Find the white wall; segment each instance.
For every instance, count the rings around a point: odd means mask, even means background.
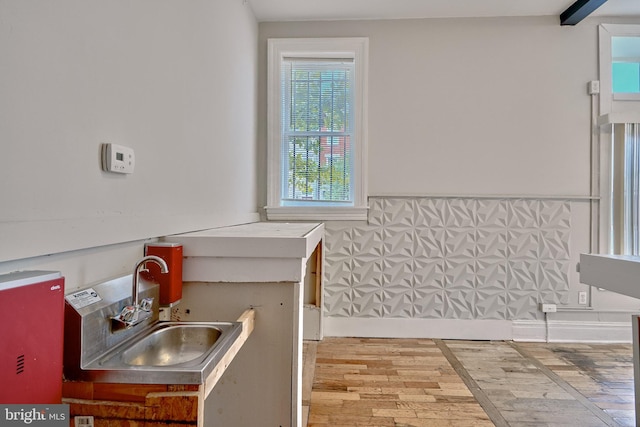
[[[426,19],[387,21],[284,22],[260,24],[260,68],[259,138],[261,146],[266,144],[266,39],[273,37],[369,37],[369,196],[464,196],[472,200],[491,195],[532,200],[569,200],[571,204],[569,247],[569,268],[564,270],[568,280],[568,289],[558,289],[562,295],[559,306],[577,306],[578,292],[586,289],[575,270],[580,252],[589,252],[590,135],[591,99],[586,90],[587,81],[598,79],[598,57],[597,20],[588,19],[573,27],[560,27],[557,16],[522,18]],[[640,301],[601,291],[594,291],[592,304],[599,311],[640,310]],[[353,224],[353,236],[359,235],[370,224]],[[530,301],[535,312],[536,302],[544,295],[532,293]],[[530,318],[544,319],[543,313],[529,312]],[[460,318],[473,317],[468,313],[456,313]],[[337,301],[344,296],[332,295]]]
[[[252,12],[241,0],[210,1],[146,0],[57,0],[0,0],[0,183],[0,273],[27,268],[61,269],[73,287],[131,270],[145,240],[165,235],[255,220],[257,211],[256,138],[257,70],[258,25]],[[104,173],[100,167],[99,145],[107,141],[135,148],[136,172],[129,176]]]
[[[369,112],[369,194],[471,194],[586,195],[589,189],[589,99],[585,87],[587,81],[597,79],[597,38],[596,25],[589,23],[574,27],[560,27],[555,16],[530,18],[458,19],[283,23],[260,23],[262,58],[268,37],[365,36],[370,39]],[[390,165],[403,165],[394,168],[393,173],[388,173]]]

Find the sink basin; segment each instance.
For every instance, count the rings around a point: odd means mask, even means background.
[[[131,291],[132,274],[97,284],[69,295],[65,299],[64,372],[64,378],[68,381],[86,381],[100,383],[151,384],[205,384],[210,388],[220,377],[253,330],[255,315],[253,310],[246,310],[237,321],[228,322],[212,321],[203,322],[179,321],[160,321],[157,303],[152,304],[151,315],[131,327],[114,327],[113,317],[121,312],[122,308],[132,303]],[[159,300],[159,285],[140,277],[139,299]]]
[[[122,353],[122,360],[126,365],[141,366],[164,366],[177,365],[197,359],[209,351],[220,337],[223,332],[218,327],[206,325],[163,325],[141,339]]]
[[[207,377],[239,337],[242,331],[242,322],[157,322],[103,354],[95,360],[82,367],[81,379],[98,382],[134,383],[147,384],[202,384]]]

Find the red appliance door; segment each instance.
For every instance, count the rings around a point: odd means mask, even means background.
[[[57,274],[35,274],[31,277],[22,275],[16,280],[0,281],[0,311],[5,318],[0,327],[0,385],[0,404],[61,404],[62,382],[62,375],[64,304],[64,278]]]

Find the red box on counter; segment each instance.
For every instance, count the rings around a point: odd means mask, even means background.
[[[177,243],[150,243],[145,245],[145,255],[154,255],[160,257],[167,263],[169,272],[163,275],[160,271],[160,266],[154,263],[147,263],[149,274],[160,284],[160,306],[168,306],[179,301],[182,297],[182,282],[183,248],[181,244]]]

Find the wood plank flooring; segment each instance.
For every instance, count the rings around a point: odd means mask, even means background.
[[[632,355],[632,345],[607,345],[518,343],[498,341],[448,341],[425,339],[391,339],[327,338],[320,342],[305,342],[303,378],[303,424],[310,427],[383,426],[403,427],[416,426],[631,426],[635,425]]]

